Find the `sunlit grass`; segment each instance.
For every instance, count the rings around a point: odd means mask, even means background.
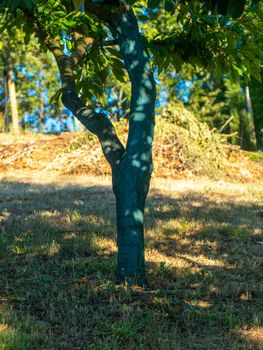
[[[116,349],[203,349],[242,350],[263,348],[262,332],[263,322],[262,302],[263,298],[263,225],[262,186],[254,184],[250,185],[219,183],[206,180],[198,181],[176,181],[154,180],[146,210],[146,259],[148,274],[148,285],[146,289],[116,285],[115,280],[116,259],[115,204],[110,188],[110,180],[98,178],[51,178],[37,177],[24,180],[19,177],[2,178],[0,185],[0,277],[0,350],[55,349],[81,349],[85,350]]]

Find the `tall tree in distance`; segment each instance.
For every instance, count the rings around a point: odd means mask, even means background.
[[[54,113],[57,109],[62,111],[61,104],[56,99],[60,85],[60,79],[55,60],[51,52],[40,52],[38,43],[34,35],[30,37],[20,29],[13,27],[4,29],[0,37],[0,46],[2,49],[0,53],[0,64],[3,74],[2,88],[0,94],[2,101],[3,120],[3,128],[6,132],[11,131],[11,124],[13,124],[12,130],[17,134],[19,131],[19,124],[23,125],[23,118],[32,115],[32,121],[40,126],[38,129],[44,131],[44,122],[47,115]],[[58,102],[59,108],[55,107]],[[0,24],[2,19],[0,15]]]
[[[5,93],[5,118],[6,130],[10,129],[9,128],[8,113],[8,100],[10,101],[12,125],[12,130],[16,136],[19,134],[19,129],[18,108],[16,90],[16,86],[15,82],[13,64],[11,54],[11,50],[10,39],[6,32],[2,44],[3,45],[2,56],[4,68],[3,77],[4,75]]]
[[[9,111],[8,106],[8,86],[7,71],[5,66],[4,64],[3,71],[3,86],[4,86],[3,90],[4,94],[4,111],[3,116],[4,128],[5,132],[11,131],[10,130],[10,122],[8,112]]]
[[[263,84],[255,79],[253,79],[250,84],[251,99],[253,108],[253,112],[257,142],[258,146],[259,149],[263,150],[263,112],[262,108],[263,102]],[[261,75],[263,76],[262,72]]]

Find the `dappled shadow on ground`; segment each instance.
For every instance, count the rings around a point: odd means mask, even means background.
[[[146,256],[148,271],[148,286],[145,290],[115,285],[114,280],[116,254],[115,233],[115,203],[113,194],[108,186],[53,185],[3,181],[0,185],[0,218],[1,222],[0,241],[0,282],[2,325],[4,331],[0,332],[0,340],[6,349],[155,349],[257,349],[263,348],[262,337],[253,335],[262,333],[263,319],[262,305],[263,289],[263,250],[262,216],[263,208],[258,197],[247,194],[188,191],[177,193],[162,193],[156,190],[150,194],[146,211]]]

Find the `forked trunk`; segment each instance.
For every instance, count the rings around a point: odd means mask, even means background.
[[[131,10],[110,15],[108,21],[110,27],[118,42],[132,86],[132,93],[130,111],[128,142],[125,149],[118,138],[111,122],[104,114],[99,114],[89,108],[79,99],[77,95],[73,71],[74,65],[80,55],[85,52],[81,46],[81,40],[76,45],[76,53],[70,57],[65,55],[59,44],[55,40],[48,44],[56,59],[62,77],[62,102],[87,128],[97,136],[101,144],[103,152],[112,169],[113,189],[116,198],[117,216],[118,268],[117,274],[119,280],[123,282],[144,284],[145,280],[144,255],[144,208],[152,171],[152,147],[154,128],[154,107],[156,94],[155,83],[146,52],[142,46],[136,18]]]

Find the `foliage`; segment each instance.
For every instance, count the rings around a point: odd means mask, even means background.
[[[243,1],[236,6],[237,2],[233,1],[221,2],[217,1],[195,2],[197,1],[131,1],[137,15],[145,43],[151,55],[153,65],[160,73],[164,70],[171,72],[176,71],[179,76],[185,76],[185,71],[192,75],[191,95],[188,103],[199,118],[220,130],[231,117],[231,121],[222,130],[227,133],[240,132],[241,119],[245,119],[242,94],[238,94],[238,85],[232,85],[229,80],[245,82],[252,75],[254,79],[261,80],[259,73],[263,55],[261,24],[260,19],[263,12],[263,5],[255,1]],[[54,96],[54,101],[59,101],[60,94],[55,73],[54,61],[47,55],[41,54],[32,36],[36,30],[25,15],[29,11],[51,36],[59,38],[68,54],[72,53],[75,48],[71,32],[76,31],[92,37],[99,43],[112,38],[106,25],[89,12],[78,11],[69,0],[25,1],[16,0],[11,2],[3,1],[1,8],[0,24],[12,40],[13,52],[20,53],[14,57],[20,57],[20,67],[27,67],[17,71],[18,77],[19,106],[21,114],[38,105],[43,98],[43,93],[49,97]],[[113,46],[91,45],[87,50],[80,65],[76,65],[75,72],[76,84],[80,97],[92,107],[102,107],[118,119],[122,116],[128,116],[130,89],[127,83],[127,76],[119,50]],[[45,80],[45,88],[39,80],[27,79],[33,71]],[[45,45],[40,37],[40,49],[46,50]],[[169,92],[171,99],[174,95],[170,88]],[[240,142],[233,136],[232,142]],[[228,73],[227,77],[222,78],[223,73]],[[189,63],[185,69],[185,62]],[[205,66],[207,71],[201,70]],[[160,76],[161,82],[165,80]]]
[[[258,73],[262,60],[262,43],[255,34],[260,24],[260,17],[262,13],[262,6],[257,6],[257,1],[250,0],[236,6],[237,2],[233,1],[222,2],[227,5],[223,8],[220,1],[197,2],[193,1],[156,1],[131,1],[136,12],[145,41],[153,60],[153,65],[158,67],[159,73],[170,66],[178,72],[182,67],[183,63],[188,62],[193,66],[204,66],[220,75],[228,71],[232,79],[236,80],[240,77],[247,79],[252,75],[257,79],[261,79]],[[76,31],[92,37],[98,41],[107,40],[111,35],[106,25],[89,12],[81,12],[75,9],[70,0],[51,0],[47,1],[41,0],[36,1],[31,0],[23,1],[17,0],[12,2],[2,1],[2,25],[9,30],[15,27],[20,28],[25,34],[25,42],[29,42],[29,38],[35,30],[24,14],[29,12],[33,13],[39,24],[52,36],[57,36],[64,41],[68,52],[74,51],[74,44],[72,40],[72,32]],[[83,99],[95,104],[105,101],[105,83],[116,79],[122,83],[128,80],[120,54],[117,48],[92,45],[86,53],[81,65],[76,68],[75,74],[77,81],[77,87]]]
[[[255,34],[256,28],[260,26],[261,7],[255,7],[255,3],[248,1],[246,3],[245,12],[238,18],[231,18],[230,13],[220,16],[215,12],[207,12],[208,8],[201,2],[191,1],[187,2],[181,1],[157,1],[148,3],[152,7],[145,17],[145,11],[143,6],[139,6],[143,24],[142,27],[154,55],[154,63],[158,68],[159,72],[169,67],[173,67],[177,72],[181,70],[182,66],[185,62],[189,62],[194,67],[201,66],[205,67],[209,70],[214,70],[218,75],[229,72],[231,79],[236,80],[240,77],[245,77],[247,80],[252,74],[259,80],[258,70],[262,61],[262,51],[260,48],[262,43]],[[243,8],[239,3],[239,9]],[[233,4],[238,2],[232,1]]]
[[[0,42],[4,47],[8,45],[10,54],[10,58],[13,68],[15,79],[17,93],[18,109],[20,117],[33,113],[34,114],[39,114],[39,119],[43,119],[45,114],[53,112],[55,108],[58,109],[51,100],[52,97],[59,88],[59,84],[58,71],[54,59],[50,53],[43,53],[40,49],[35,37],[27,38],[26,40],[26,33],[19,29],[15,28],[11,28],[8,30],[6,29],[2,31]],[[0,55],[0,65],[3,70],[5,66],[5,60],[4,49]],[[2,102],[1,109],[4,109],[4,89],[1,89],[0,94],[0,99]]]
[[[239,82],[233,82],[229,76],[225,74],[219,77],[212,71],[210,72],[204,69],[193,69],[192,66],[185,64],[180,72],[176,74],[172,71],[168,71],[168,74],[160,74],[161,93],[167,97],[165,102],[182,101],[187,109],[193,112],[196,117],[201,121],[205,122],[212,128],[216,128],[219,132],[229,135],[228,140],[233,144],[237,144],[248,150],[251,143],[251,128],[246,109],[246,102],[244,81],[243,79]],[[257,95],[256,89],[251,88],[250,91],[252,99],[252,106],[254,110],[254,100],[255,102],[255,125],[258,142],[260,142],[260,132],[261,124],[260,120],[261,98],[260,90]],[[250,87],[256,86],[260,89],[261,85],[255,78],[250,83]]]
[[[60,81],[57,67],[54,59],[50,53],[44,53],[40,51],[37,43],[35,37],[32,36],[26,47],[20,46],[21,49],[24,49],[22,54],[20,56],[19,62],[16,62],[17,80],[17,88],[20,111],[21,115],[34,112],[37,109],[39,113],[42,108],[46,114],[52,112],[52,110],[57,109],[53,101],[52,103],[52,98],[60,86]]]

